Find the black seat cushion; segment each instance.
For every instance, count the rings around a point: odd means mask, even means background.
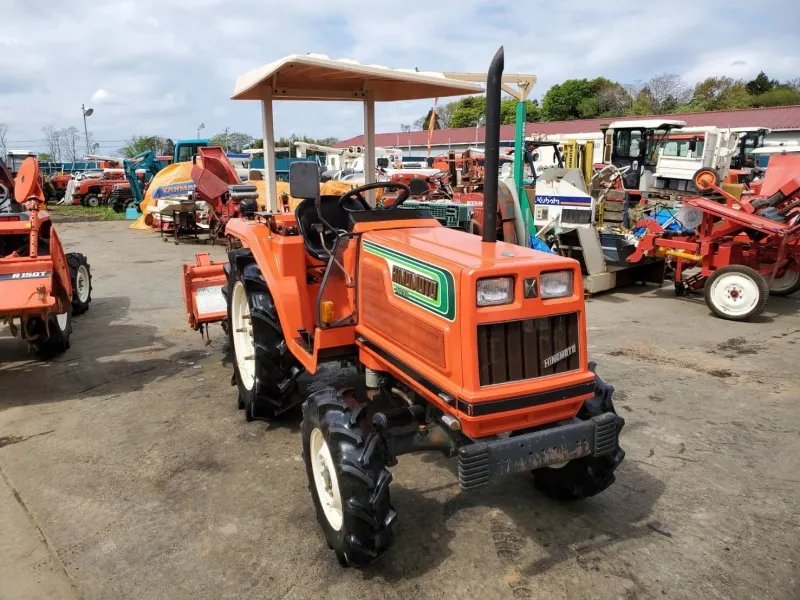
[[[310,255],[323,262],[328,262],[330,256],[321,243],[319,231],[315,231],[314,225],[321,223],[315,204],[314,199],[305,199],[296,207],[295,214],[300,232],[303,238],[305,248]],[[321,196],[321,212],[327,223],[337,230],[349,230],[348,214],[337,205],[341,196]],[[325,245],[328,249],[332,250],[337,237],[337,232],[331,231],[326,227],[324,233]],[[364,207],[357,200],[350,198],[346,201],[348,207],[352,210],[363,211]]]
[[[426,179],[414,178],[409,181],[408,185],[411,191],[410,194],[411,197],[417,197],[429,191],[429,185]]]

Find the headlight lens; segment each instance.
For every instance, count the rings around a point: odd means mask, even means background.
[[[540,298],[545,299],[567,297],[573,295],[573,273],[570,269],[566,271],[561,271],[542,273],[540,277]]]
[[[503,305],[512,303],[514,299],[513,277],[502,277],[500,278],[484,279],[477,281],[477,306],[481,307]]]

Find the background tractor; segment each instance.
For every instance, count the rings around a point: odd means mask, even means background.
[[[69,348],[73,317],[88,311],[92,291],[90,267],[84,255],[77,253],[65,254],[49,215],[44,208],[45,198],[42,190],[37,158],[27,158],[21,166],[15,180],[0,161],[0,319],[9,326],[13,335],[28,341],[40,355],[49,356],[64,352]]]
[[[475,490],[501,474],[532,471],[536,487],[553,499],[570,500],[595,495],[611,485],[624,454],[617,441],[624,422],[614,411],[611,387],[597,376],[587,356],[586,319],[579,264],[574,260],[497,241],[498,177],[484,180],[483,237],[444,227],[426,209],[399,210],[411,192],[405,183],[371,181],[340,196],[320,195],[318,168],[312,163],[291,164],[291,196],[304,199],[293,213],[278,211],[273,178],[269,180],[268,212],[246,212],[228,221],[225,231],[234,246],[227,263],[211,262],[206,254],[184,268],[184,295],[191,325],[198,329],[210,322],[226,320],[239,405],[247,419],[275,419],[301,403],[303,452],[312,498],[326,541],[342,564],[361,568],[378,558],[391,544],[397,515],[390,501],[391,468],[402,454],[433,450],[458,459],[458,477],[462,490]],[[362,65],[315,55],[293,55],[239,78],[235,98],[264,98],[266,155],[271,155],[271,94],[278,89],[280,99],[360,99],[364,101],[368,162],[373,153],[374,101],[481,93],[481,86],[436,74]],[[486,173],[498,173],[501,81],[504,60],[502,47],[492,60],[487,83]],[[323,389],[305,398],[298,393],[297,377],[304,372],[314,375],[329,360],[354,365],[358,376],[352,390]],[[376,207],[370,195],[376,190],[400,191],[393,203]]]

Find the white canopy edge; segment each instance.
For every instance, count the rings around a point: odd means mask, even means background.
[[[485,91],[478,82],[465,81],[449,77],[445,73],[410,69],[393,69],[380,65],[363,65],[352,59],[332,59],[322,54],[294,54],[272,62],[238,77],[232,100],[263,100],[265,88],[272,90],[272,99],[309,100],[365,100],[367,90],[373,93],[375,101],[398,101],[475,94],[481,94]]]
[[[610,129],[632,129],[636,128],[651,129],[682,128],[686,126],[686,121],[663,119],[645,119],[643,120],[632,120],[612,122],[609,126]]]

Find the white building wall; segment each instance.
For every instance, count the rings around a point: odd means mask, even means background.
[[[765,142],[770,145],[775,145],[788,142],[800,143],[800,130],[779,130],[777,131],[773,131],[765,137]]]

